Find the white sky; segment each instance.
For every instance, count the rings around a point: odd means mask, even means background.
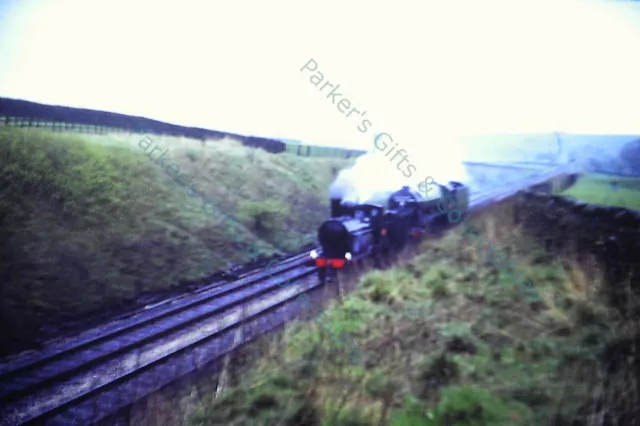
[[[428,148],[429,142],[460,133],[527,132],[640,133],[640,3],[579,0],[395,1],[391,2],[326,0],[322,2],[283,1],[145,0],[0,0],[0,96],[138,115],[184,125],[358,148],[371,148],[375,133],[388,132],[405,147]],[[340,84],[340,92],[374,124],[366,134],[357,131],[358,119],[346,116],[309,82],[310,73],[298,71],[312,57],[327,80]]]

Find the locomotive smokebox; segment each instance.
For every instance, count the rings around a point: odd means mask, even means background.
[[[336,218],[341,216],[342,214],[341,199],[337,199],[331,198],[330,201],[331,214],[331,218]]]

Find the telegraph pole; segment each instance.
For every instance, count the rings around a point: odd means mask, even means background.
[[[560,132],[557,131],[553,134],[555,134],[558,150],[556,158],[556,162],[559,163],[561,158],[562,158],[562,141],[560,137]]]

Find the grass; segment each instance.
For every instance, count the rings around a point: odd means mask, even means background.
[[[600,175],[594,174],[585,176],[578,181],[575,186],[564,192],[562,195],[574,198],[585,202],[609,206],[618,206],[636,210],[640,210],[640,179]],[[611,189],[611,181],[617,181],[618,190]]]
[[[201,199],[191,197],[156,164],[151,162],[137,144],[143,135],[126,137],[63,134],[0,127],[0,326],[5,332],[0,340],[5,352],[18,350],[32,344],[44,324],[55,328],[60,321],[103,309],[110,309],[135,300],[142,295],[170,289],[182,284],[200,280],[228,267],[230,263],[242,264],[249,260],[248,246],[256,245],[260,253],[266,255],[294,250],[314,240],[317,227],[325,217],[328,210],[327,188],[337,170],[349,164],[347,160],[302,158],[287,154],[277,155],[246,147],[230,138],[207,143],[183,138],[152,137],[155,145],[168,150],[169,163],[177,164],[181,172],[193,177],[201,192],[212,199],[216,208],[229,217],[239,236],[230,242],[222,226],[203,211]],[[239,205],[247,200],[288,206],[290,212],[278,232],[257,231],[250,219],[236,216]]]
[[[603,302],[600,277],[568,259],[555,259],[540,250],[534,242],[492,217],[480,223],[486,228],[483,235],[506,246],[516,265],[532,280],[543,301],[529,303],[478,250],[464,242],[458,229],[439,241],[424,241],[417,256],[405,259],[398,267],[383,271],[372,271],[361,277],[355,290],[340,303],[333,303],[314,323],[294,322],[257,351],[254,364],[238,373],[240,380],[220,395],[202,397],[189,424],[194,426],[229,425],[511,425],[593,425],[630,424],[640,398],[637,378],[639,371],[637,319],[624,319]],[[363,352],[364,366],[349,366],[337,355],[338,349],[315,322],[322,321],[327,328],[347,333]],[[626,347],[626,361],[613,363],[610,354],[619,352]]]
[[[127,133],[125,129],[114,128],[103,126],[85,125],[72,123],[41,121],[37,119],[7,116],[0,115],[0,126],[8,126],[40,130],[57,131],[64,129],[64,133],[118,134]],[[343,159],[347,156],[349,151],[358,151],[335,147],[326,147],[311,145],[306,145],[296,142],[280,140],[285,146],[285,151],[297,156],[300,148],[300,155],[307,157],[330,157]],[[358,156],[362,155],[364,152],[352,152],[349,158],[353,160]]]

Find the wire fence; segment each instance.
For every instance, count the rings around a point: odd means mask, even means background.
[[[24,117],[4,116],[0,115],[0,125],[30,129],[37,129],[58,132],[71,132],[92,134],[125,133],[130,133],[131,130],[106,126],[85,124],[57,121],[46,121],[36,118]],[[286,146],[284,152],[298,156],[311,157],[325,157],[350,159],[363,155],[366,151],[352,150],[336,147],[328,147],[281,142]]]
[[[0,125],[22,128],[35,128],[57,132],[73,132],[99,134],[104,134],[112,132],[122,132],[125,130],[113,128],[105,126],[80,124],[74,123],[51,121],[43,121],[38,119],[26,117],[22,117],[0,116]]]

